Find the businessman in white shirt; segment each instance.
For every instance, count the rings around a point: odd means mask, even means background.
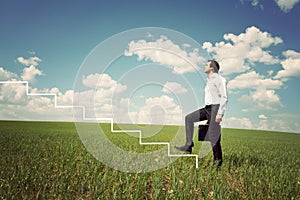
[[[214,60],[209,60],[205,67],[204,71],[208,76],[206,85],[205,90],[205,107],[197,110],[185,116],[186,141],[186,144],[179,147],[175,146],[175,148],[181,151],[185,151],[191,153],[194,145],[193,140],[194,127],[194,123],[199,121],[208,120],[209,127],[207,133],[210,142],[212,146],[214,158],[215,163],[219,166],[221,166],[223,161],[222,156],[222,151],[220,142],[221,140],[221,129],[220,122],[222,121],[226,108],[228,100],[226,82],[225,78],[218,74],[220,67],[218,63]]]

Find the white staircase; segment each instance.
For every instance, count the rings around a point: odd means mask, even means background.
[[[142,139],[142,131],[140,130],[114,130],[113,127],[114,121],[113,123],[113,118],[89,118],[85,116],[85,106],[79,106],[67,105],[61,106],[63,105],[57,105],[57,94],[53,93],[29,93],[28,81],[0,81],[0,84],[25,84],[26,86],[26,95],[29,96],[53,96],[54,98],[54,104],[55,108],[81,108],[83,114],[82,119],[85,121],[109,121],[111,125],[111,132],[117,133],[128,132],[139,133],[139,141],[140,145],[167,145],[168,149],[168,157],[195,157],[195,163],[197,169],[198,167],[198,155],[196,154],[171,154],[170,149],[170,143],[168,142],[143,142]]]

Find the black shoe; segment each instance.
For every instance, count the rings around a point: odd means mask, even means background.
[[[214,161],[214,165],[218,167],[219,168],[220,168],[223,162],[223,160],[221,159],[217,159],[215,160]]]
[[[179,146],[175,146],[176,149],[180,151],[185,151],[191,154],[192,150],[192,147],[194,147],[194,144],[193,141],[191,145],[185,145],[178,147]]]

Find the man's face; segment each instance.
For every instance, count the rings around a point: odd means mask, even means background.
[[[210,67],[210,62],[207,62],[206,67],[205,65],[204,72],[206,73],[210,73],[213,69],[214,68]]]

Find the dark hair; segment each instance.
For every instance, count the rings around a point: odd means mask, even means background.
[[[220,68],[220,67],[217,61],[213,60],[208,60],[209,63],[210,61],[210,67],[214,68],[214,70],[217,74],[218,72]]]

